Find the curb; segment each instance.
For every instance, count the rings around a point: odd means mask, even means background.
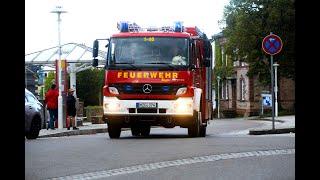
[[[43,135],[39,135],[38,138],[53,137],[57,137],[70,136],[83,135],[87,135],[101,133],[106,133],[108,132],[108,128],[99,128],[95,129],[88,129],[72,130],[64,132],[62,132],[51,134]],[[121,131],[125,131],[129,129],[127,128],[122,128]]]
[[[260,119],[256,118],[254,118],[250,119],[252,118],[248,119],[250,118],[246,119],[247,120],[261,121],[271,121],[272,123],[272,119],[262,118],[258,118]],[[274,119],[275,123],[276,122],[284,123],[285,121],[284,120],[280,120]]]
[[[108,128],[101,128],[97,129],[88,129],[78,130],[74,130],[63,132],[51,134],[43,135],[42,135],[37,138],[50,137],[56,137],[69,136],[80,135],[84,135],[100,133],[104,133],[108,132]]]
[[[295,133],[295,128],[283,128],[279,129],[273,129],[275,130],[269,129],[253,130],[249,130],[249,135],[256,135],[271,134],[276,134],[291,133],[289,132]]]

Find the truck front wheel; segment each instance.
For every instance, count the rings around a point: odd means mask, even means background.
[[[149,136],[150,134],[151,126],[144,126],[140,128],[141,134],[143,136]]]
[[[199,136],[201,137],[205,137],[206,135],[206,126],[200,125],[200,131]]]
[[[132,126],[131,129],[132,136],[139,136],[140,135],[140,131],[139,127],[135,126]]]
[[[120,137],[121,131],[121,127],[119,125],[109,124],[108,125],[108,132],[110,139],[118,139]]]
[[[191,126],[189,127],[188,128],[188,135],[191,137],[198,137],[200,134],[200,124],[201,112],[194,111],[193,116],[193,122]]]

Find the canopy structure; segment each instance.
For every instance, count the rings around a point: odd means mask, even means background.
[[[93,58],[92,55],[92,48],[88,47],[83,44],[72,43],[69,43],[61,45],[61,59],[65,59],[69,63],[91,63]],[[35,52],[31,53],[25,55],[25,64],[55,64],[55,61],[59,59],[59,46],[55,46],[57,47],[54,47]],[[100,65],[105,63],[106,52],[103,51],[99,51],[97,59],[98,59]]]
[[[93,60],[92,53],[93,49],[82,44],[72,43],[69,43],[61,45],[61,60],[66,60],[68,64],[67,71],[70,75],[70,87],[76,88],[76,73],[83,71],[87,69],[93,68],[92,63],[92,58]],[[25,56],[26,86],[30,85],[34,86],[34,82],[33,84],[27,82],[28,77],[28,73],[34,74],[38,73],[39,77],[43,77],[47,71],[56,71],[56,62],[59,58],[59,46],[54,47],[35,52],[27,54]],[[98,58],[99,66],[100,68],[104,66],[105,62],[106,52],[99,50],[97,60]],[[37,71],[41,69],[41,73]],[[44,82],[41,79],[40,82]],[[76,95],[76,91],[74,94]]]

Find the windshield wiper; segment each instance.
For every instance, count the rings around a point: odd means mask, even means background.
[[[121,63],[115,63],[112,65],[122,64],[129,65],[135,69],[136,69],[138,68],[134,65],[132,64],[134,63],[123,62]]]
[[[167,65],[173,69],[175,70],[179,70],[179,68],[177,68],[177,67],[172,65],[171,63],[159,62],[152,62],[148,63],[143,63],[146,64],[163,64]]]

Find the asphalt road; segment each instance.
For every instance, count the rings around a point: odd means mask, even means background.
[[[265,125],[258,121],[230,120],[215,120],[207,129],[207,136],[203,138],[187,138],[187,129],[179,128],[168,129],[156,128],[151,130],[151,136],[146,138],[132,137],[130,131],[123,131],[119,140],[110,140],[107,133],[54,138],[42,138],[25,141],[25,179],[42,179],[71,176],[72,179],[84,177],[102,179],[224,179],[295,179],[295,138],[294,134],[253,136],[244,134],[244,130]]]

